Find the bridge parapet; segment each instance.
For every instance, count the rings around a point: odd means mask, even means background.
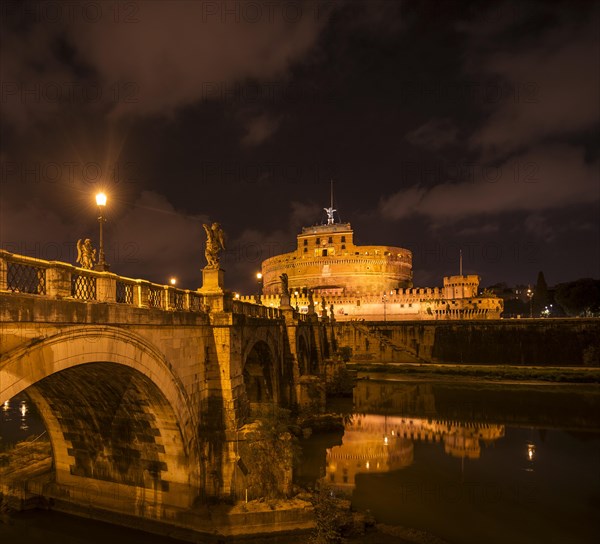
[[[206,312],[207,308],[203,295],[195,291],[179,289],[169,285],[156,284],[146,280],[128,278],[108,272],[102,272],[76,267],[67,263],[56,261],[50,261],[14,254],[0,249],[0,292],[22,293],[62,299],[71,299],[83,301],[110,302],[145,308],[154,308],[170,311],[177,310],[181,311]]]
[[[238,300],[232,300],[231,311],[235,314],[242,314],[251,317],[257,317],[269,319],[276,319],[283,318],[283,313],[280,309],[247,302],[243,302]]]

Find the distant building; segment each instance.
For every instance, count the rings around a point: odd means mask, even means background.
[[[295,251],[270,258],[262,262],[263,292],[268,295],[281,293],[280,275],[285,272],[289,278],[289,287],[293,290],[311,289],[318,295],[324,294],[337,295],[364,294],[375,294],[412,286],[412,252],[404,248],[389,246],[356,246],[353,241],[354,233],[349,223],[330,223],[332,224],[304,227],[297,237],[297,247]]]
[[[470,319],[498,319],[503,309],[503,300],[491,293],[478,294],[480,279],[478,275],[465,275],[461,274],[443,278],[443,288],[412,288],[412,253],[408,249],[392,246],[356,246],[353,241],[354,233],[349,223],[336,223],[333,219],[333,205],[326,210],[328,217],[327,224],[304,227],[298,236],[296,251],[274,256],[262,262],[263,293],[261,300],[262,305],[279,307],[282,287],[281,274],[287,274],[290,302],[299,312],[309,312],[309,292],[313,294],[318,314],[329,313],[334,306],[333,317],[338,320],[362,319],[371,320]],[[242,297],[242,300],[253,302],[255,297]]]

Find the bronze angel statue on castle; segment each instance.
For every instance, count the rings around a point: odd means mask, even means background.
[[[207,224],[202,224],[207,236],[205,252],[205,255],[207,262],[206,268],[219,268],[219,264],[220,260],[219,255],[220,251],[225,249],[224,240],[224,234],[219,222],[215,222],[211,225]]]

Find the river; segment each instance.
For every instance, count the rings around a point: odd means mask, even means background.
[[[329,408],[346,413],[344,433],[316,434],[302,441],[302,459],[297,475],[303,485],[314,485],[315,479],[327,483],[333,493],[350,498],[355,509],[370,511],[378,522],[420,529],[455,544],[558,542],[586,544],[595,541],[600,534],[600,388],[595,385],[504,384],[461,380],[400,379],[396,376],[364,375],[357,382],[352,399],[338,401]],[[0,524],[0,534],[6,542],[41,544],[56,541],[75,543],[125,542],[145,544],[177,542],[169,539],[55,512],[31,511],[14,515],[13,525]],[[18,396],[0,408],[0,452],[28,437],[44,437],[44,424],[26,395]]]

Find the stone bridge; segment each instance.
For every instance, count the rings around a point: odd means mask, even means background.
[[[50,438],[53,455],[53,477],[45,483],[44,494],[125,514],[171,520],[204,499],[237,496],[244,488],[245,466],[237,462],[239,428],[251,419],[254,409],[276,406],[293,407],[311,402],[332,339],[327,319],[235,300],[229,293],[206,294],[74,267],[65,263],[40,260],[0,251],[0,404],[25,391],[41,412]]]

